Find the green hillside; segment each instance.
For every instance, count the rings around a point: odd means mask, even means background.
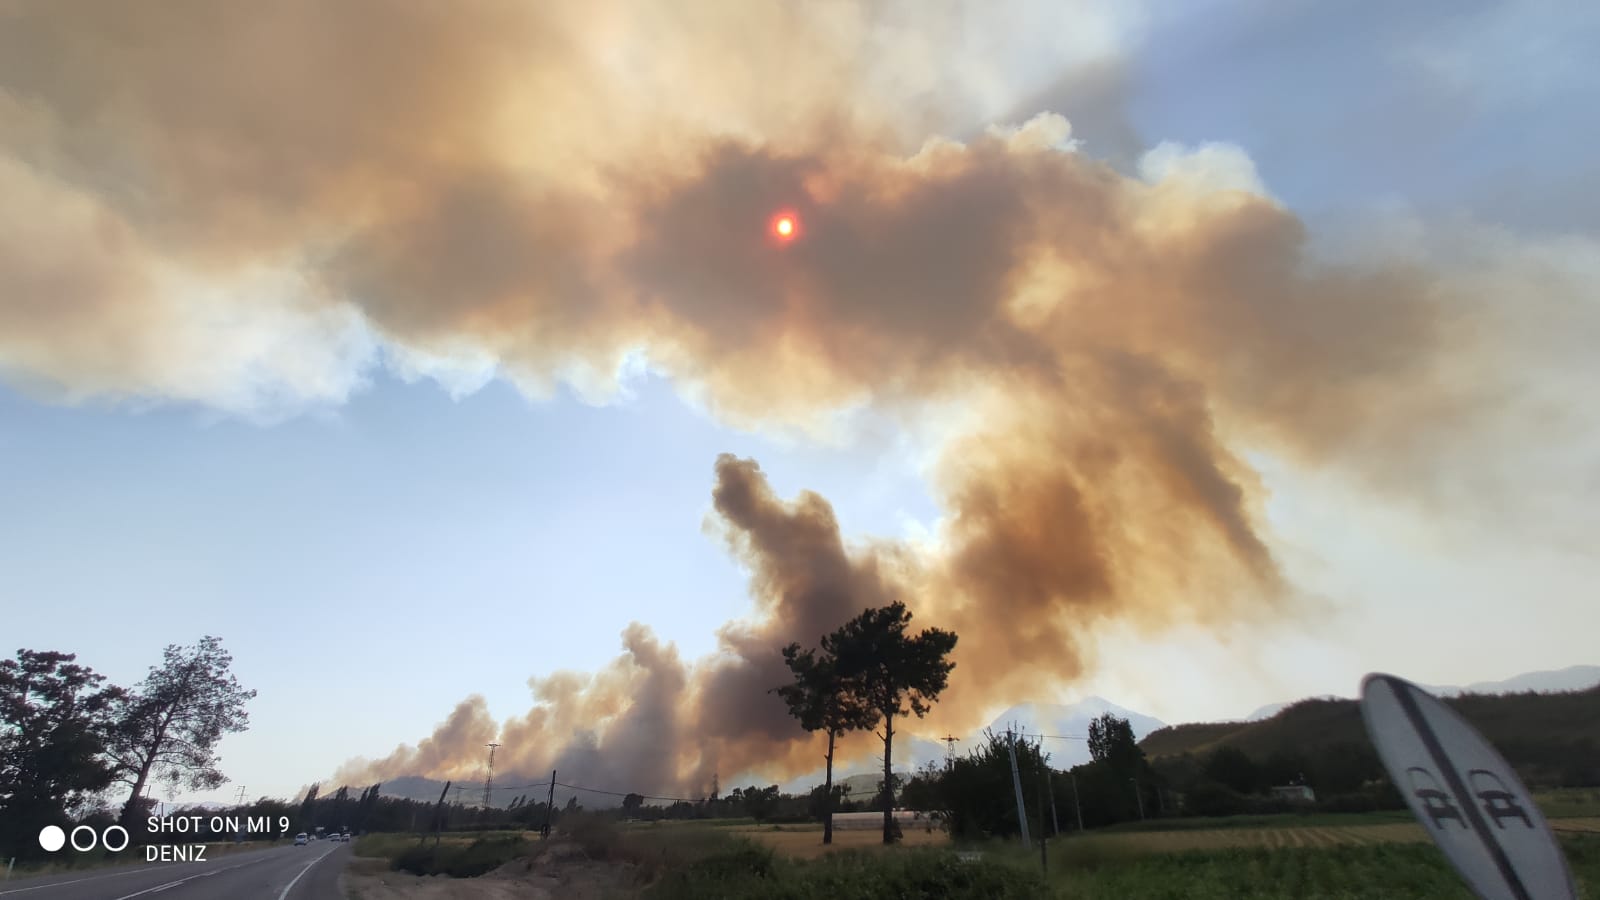
[[[1463,696],[1444,700],[1486,736],[1527,779],[1544,783],[1593,783],[1600,758],[1600,685],[1584,691]],[[1140,745],[1151,760],[1184,756],[1207,757],[1223,746],[1233,747],[1258,760],[1283,751],[1312,755],[1343,745],[1369,743],[1357,701],[1313,699],[1293,704],[1267,720],[1251,722],[1189,724],[1163,728],[1148,735]]]

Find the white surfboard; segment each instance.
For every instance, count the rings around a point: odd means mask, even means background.
[[[1527,790],[1500,754],[1469,724],[1445,704],[1408,681],[1386,674],[1372,674],[1363,679],[1361,708],[1367,731],[1388,773],[1423,827],[1477,894],[1486,900],[1573,900],[1579,896],[1559,844]]]

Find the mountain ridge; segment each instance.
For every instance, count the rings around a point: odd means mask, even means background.
[[[1525,672],[1496,681],[1481,681],[1462,686],[1418,684],[1425,690],[1440,697],[1455,697],[1464,694],[1498,694],[1529,691],[1540,692],[1581,690],[1600,684],[1600,665],[1585,665],[1579,664],[1560,669]],[[1245,718],[1231,721],[1246,722],[1264,721],[1291,705],[1310,699],[1335,700],[1350,700],[1356,697],[1331,694],[1266,705],[1257,709]]]
[[[1328,694],[1260,707],[1244,719],[1170,724],[1092,694],[1073,703],[1027,702],[1012,705],[994,717],[988,725],[957,739],[955,753],[962,754],[978,746],[986,729],[1001,733],[1014,726],[1030,737],[1044,735],[1042,742],[1053,766],[1064,769],[1089,761],[1086,736],[1089,723],[1104,712],[1128,719],[1141,746],[1159,732],[1156,750],[1172,739],[1172,732],[1183,731],[1185,744],[1208,744],[1236,733],[1240,728],[1267,722],[1289,708],[1310,703],[1335,705],[1351,703],[1353,698]],[[1526,672],[1496,681],[1480,681],[1461,686],[1419,685],[1442,697],[1523,692],[1574,691],[1600,685],[1600,665],[1575,665],[1560,669]],[[950,749],[943,740],[907,732],[896,743],[894,771],[904,776],[927,764],[943,762]],[[437,800],[445,782],[420,776],[405,776],[384,782],[383,794],[430,801]],[[836,773],[836,781],[850,784],[854,796],[874,792],[882,770],[843,765]],[[822,782],[821,767],[814,771],[779,784],[784,793],[802,793]],[[556,800],[558,806],[575,794],[584,805],[603,806],[620,800],[557,787]],[[725,792],[734,786],[769,781],[747,774],[724,778]],[[496,796],[497,805],[512,798]],[[507,772],[507,781],[519,777]]]

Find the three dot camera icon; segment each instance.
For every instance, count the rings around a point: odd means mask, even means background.
[[[100,831],[88,825],[77,825],[69,833],[59,826],[49,825],[41,829],[38,840],[41,848],[50,853],[58,852],[70,844],[74,851],[86,852],[101,848],[113,852],[119,852],[127,848],[129,841],[129,833],[121,825],[111,825]]]

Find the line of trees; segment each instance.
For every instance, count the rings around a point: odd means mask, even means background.
[[[825,780],[821,790],[824,845],[832,842],[833,783],[832,778],[836,740],[843,733],[882,726],[877,734],[884,746],[880,801],[883,812],[883,842],[890,845],[901,836],[893,817],[895,781],[891,766],[896,719],[910,715],[925,716],[946,686],[954,663],[948,659],[957,642],[956,634],[932,627],[914,635],[908,631],[912,615],[903,603],[896,602],[883,607],[869,608],[819,640],[819,648],[803,649],[797,642],[782,649],[783,657],[794,678],[791,683],[774,688],[805,730],[826,733]]]
[[[1258,759],[1233,746],[1223,745],[1202,756],[1189,754],[1150,761],[1136,741],[1129,721],[1106,713],[1090,724],[1088,739],[1091,761],[1062,771],[1051,768],[1037,741],[987,732],[979,746],[944,766],[927,765],[908,781],[902,796],[907,807],[934,814],[956,836],[971,838],[1014,836],[1019,833],[1010,755],[1014,748],[1031,830],[1043,834],[1163,817],[1278,813],[1299,810],[1349,812],[1405,808],[1370,745],[1347,743],[1332,744],[1312,752],[1284,748]],[[1272,788],[1293,785],[1312,787],[1315,797],[1307,800],[1273,794]]]
[[[248,729],[246,705],[257,693],[243,688],[230,670],[232,661],[218,637],[206,636],[193,645],[170,645],[141,682],[128,688],[107,684],[105,677],[78,663],[75,654],[19,649],[14,659],[0,659],[0,850],[25,860],[41,852],[35,836],[46,825],[70,826],[100,812],[119,783],[129,791],[117,817],[135,840],[146,830],[136,826],[150,811],[147,787],[157,782],[194,789],[212,789],[226,782],[215,750],[223,736]]]
[[[987,731],[977,746],[945,765],[928,764],[909,779],[902,796],[906,807],[933,814],[955,836],[966,838],[1011,837],[1020,833],[1012,765],[1013,753],[1031,833],[1042,835],[1084,827],[1094,827],[1161,814],[1167,807],[1160,782],[1137,744],[1128,720],[1106,713],[1090,724],[1089,732],[1090,762],[1062,772],[1052,768],[1040,742],[1018,734]]]

